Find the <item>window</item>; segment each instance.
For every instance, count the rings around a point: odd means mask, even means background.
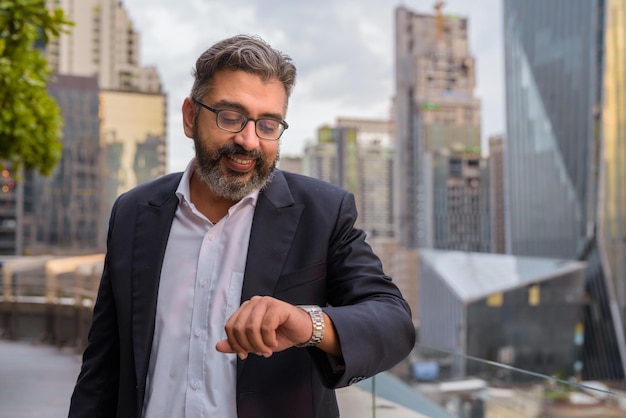
[[[487,306],[492,307],[501,307],[503,304],[503,294],[502,292],[498,292],[488,296],[487,301],[486,299]]]
[[[540,302],[540,289],[539,285],[533,285],[528,288],[528,304],[531,306],[538,306]]]

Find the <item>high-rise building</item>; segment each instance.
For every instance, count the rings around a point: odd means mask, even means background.
[[[496,135],[489,138],[489,156],[488,160],[489,178],[489,210],[491,222],[491,252],[504,254],[506,252],[505,239],[506,235],[505,220],[506,209],[505,204],[504,158],[504,137],[500,135]]]
[[[101,233],[106,232],[107,216],[115,198],[121,193],[143,182],[167,173],[166,138],[166,96],[163,92],[159,74],[155,68],[141,66],[139,58],[139,36],[121,0],[48,0],[48,5],[64,9],[67,16],[74,24],[68,31],[46,45],[46,56],[51,67],[58,74],[97,77],[100,93],[101,140],[104,154],[101,174],[103,178],[103,191]]]
[[[280,169],[291,172],[301,174],[303,173],[303,157],[299,155],[280,155],[278,166]]]
[[[52,39],[46,47],[46,57],[53,70],[58,73],[85,76],[97,76],[100,89],[134,91],[161,93],[161,83],[156,67],[141,67],[139,59],[139,34],[133,27],[133,23],[120,0],[47,0],[51,6],[63,9],[68,19],[74,23],[67,33],[62,33],[59,38]]]
[[[60,159],[48,177],[40,175],[33,170],[24,170],[23,166],[17,169],[6,163],[0,164],[0,254],[22,255],[27,254],[75,254],[102,251],[105,241],[101,231],[102,213],[102,187],[99,103],[97,78],[54,74],[48,85],[48,92],[59,104],[63,121],[62,135],[63,151]]]
[[[354,193],[358,193],[357,183],[359,172],[358,166],[357,131],[355,127],[335,127],[323,126],[318,129],[318,139],[317,143],[305,147],[303,167],[306,174],[340,186]]]
[[[393,236],[391,200],[391,174],[392,152],[389,146],[390,128],[390,121],[365,119],[345,119],[338,119],[337,127],[321,127],[318,132],[318,143],[306,147],[303,162],[303,173],[336,184],[348,190],[354,194],[358,212],[357,225],[368,233],[369,238]]]
[[[422,207],[424,219],[431,220],[423,226],[424,238],[421,242],[422,247],[429,248],[478,252],[490,252],[488,189],[484,184],[486,160],[481,157],[480,153],[472,149],[466,150],[453,150],[443,149],[426,153],[423,158],[424,168],[422,182],[424,189],[424,203]]]
[[[62,139],[63,149],[61,158],[48,178],[33,172],[26,173],[22,200],[21,243],[18,254],[31,254],[54,253],[72,254],[102,251],[106,242],[100,232],[102,217],[102,149],[100,141],[99,91],[96,77],[69,76],[56,74],[47,88],[60,106],[64,122]]]
[[[137,185],[165,174],[166,170],[166,98],[164,94],[159,94],[108,90],[100,92],[100,101],[102,121],[102,139],[105,151],[104,176],[106,180],[105,213],[109,210],[110,206],[118,195]]]
[[[585,312],[584,365],[583,376],[587,378],[624,378],[626,362],[625,322],[626,304],[626,189],[624,185],[626,161],[626,45],[623,40],[626,29],[626,2],[621,0],[504,0],[504,8],[507,132],[506,140],[507,200],[507,252],[518,255],[579,259],[587,261],[586,286],[589,302]]]
[[[436,231],[450,230],[451,225],[464,221],[454,216],[473,212],[483,205],[476,202],[476,209],[467,208],[461,211],[445,212],[446,207],[437,206],[438,202],[444,204],[456,200],[457,187],[446,187],[446,183],[456,183],[459,178],[453,173],[458,160],[445,162],[443,158],[446,153],[471,150],[478,155],[480,151],[480,102],[474,96],[474,60],[468,49],[468,18],[442,14],[439,2],[438,11],[435,15],[418,14],[402,6],[398,7],[395,14],[396,36],[396,67],[395,122],[393,190],[395,235],[401,244],[408,247],[462,249],[481,237],[473,237],[468,242],[449,241],[445,242],[436,237]],[[480,177],[467,178],[467,186],[480,195],[482,186]],[[476,159],[472,158],[466,161],[471,165]],[[433,199],[435,191],[441,199]],[[487,243],[482,243],[480,248],[487,247]]]

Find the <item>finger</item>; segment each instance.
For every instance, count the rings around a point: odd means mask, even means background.
[[[227,339],[226,339],[219,341],[216,345],[216,350],[223,353],[236,353],[236,352],[231,346]]]
[[[244,326],[246,341],[248,345],[242,344],[249,352],[253,352],[257,354],[267,356],[271,355],[273,351],[271,347],[267,345],[265,338],[268,333],[271,334],[275,332],[274,330],[268,329],[266,323],[268,315],[271,309],[271,298],[264,298],[260,300],[255,300],[256,303],[251,304],[251,310]]]
[[[267,356],[273,352],[264,344],[261,332],[261,326],[263,322],[267,303],[269,298],[255,296],[250,300],[245,302],[227,322],[225,328],[229,344],[238,354],[241,358],[245,358],[249,352]]]
[[[270,354],[278,349],[277,331],[281,323],[281,317],[279,307],[275,304],[267,308],[260,330],[263,343],[269,350]]]
[[[240,321],[243,313],[245,317],[245,312],[249,303],[250,302],[246,301],[240,307],[237,311],[235,311],[227,321],[224,328],[226,333],[226,339],[227,343],[230,348],[230,352],[237,353],[239,357],[243,360],[247,357],[247,351],[238,343],[239,339],[236,334],[236,329],[237,325]]]

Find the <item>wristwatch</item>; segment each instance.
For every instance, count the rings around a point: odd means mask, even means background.
[[[325,325],[324,320],[323,313],[320,307],[316,305],[297,305],[297,307],[303,310],[309,314],[311,318],[313,331],[310,340],[304,343],[300,344],[296,344],[295,347],[313,347],[318,345],[322,340],[324,335]]]

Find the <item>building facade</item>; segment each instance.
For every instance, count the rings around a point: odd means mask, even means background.
[[[420,289],[418,306],[420,321],[420,344],[454,353],[450,362],[442,362],[442,367],[451,367],[451,378],[482,375],[485,379],[490,372],[482,363],[472,361],[465,356],[493,361],[531,372],[576,378],[580,378],[582,308],[586,300],[583,287],[585,263],[571,260],[438,250],[420,250]],[[502,373],[495,367],[490,373]],[[523,379],[529,379],[522,374],[518,375]]]
[[[279,160],[278,167],[282,170],[300,174],[304,173],[303,172],[303,157],[300,155],[281,155]]]
[[[428,220],[424,226],[424,238],[421,242],[423,247],[429,248],[478,252],[486,252],[490,251],[488,187],[484,184],[486,162],[476,150],[453,150],[443,149],[426,153],[424,157],[422,184],[424,188],[424,202],[421,207],[424,219]]]
[[[318,131],[318,143],[306,147],[303,162],[303,173],[335,184],[353,193],[359,214],[356,225],[364,230],[370,238],[393,236],[392,201],[391,195],[392,163],[392,152],[389,146],[390,126],[389,120],[349,119],[339,119],[336,127],[321,127]]]
[[[100,233],[100,225],[102,217],[102,147],[100,141],[100,116],[98,83],[96,77],[54,75],[48,89],[59,105],[64,122],[62,137],[63,150],[60,160],[48,178],[35,173],[28,173],[24,185],[22,232],[22,254],[61,253],[65,254],[103,251],[104,247],[104,238]]]
[[[440,9],[436,15],[418,14],[401,5],[396,10],[395,18],[396,32],[395,52],[396,68],[394,160],[393,189],[395,234],[401,244],[410,247],[432,247],[433,239],[432,228],[434,209],[429,194],[431,190],[427,179],[436,176],[432,162],[438,158],[435,154],[448,150],[474,148],[480,150],[480,103],[473,95],[475,80],[474,60],[468,49],[468,22],[466,18],[442,14]]]
[[[46,58],[52,68],[56,73],[86,76],[97,76],[100,89],[113,89],[158,93],[162,90],[160,77],[155,67],[141,67],[139,59],[139,46],[140,34],[133,28],[133,23],[120,0],[47,0],[50,6],[63,9],[68,19],[75,23],[67,33],[61,33],[60,37],[51,40],[46,47]]]
[[[504,144],[504,137],[500,135],[496,135],[489,138],[489,156],[488,160],[489,180],[489,204],[491,240],[491,252],[503,254],[506,252],[506,235],[505,218],[506,209],[505,200],[505,181],[504,158],[505,153]]]
[[[100,235],[102,240],[106,233],[109,212],[117,196],[133,187],[150,179],[163,175],[167,172],[166,113],[167,97],[163,91],[159,73],[154,67],[142,66],[139,59],[140,36],[122,2],[117,0],[48,0],[48,6],[64,9],[68,19],[74,23],[67,33],[62,33],[59,38],[53,39],[45,47],[46,58],[56,74],[89,77],[96,77],[100,93],[100,111],[101,127],[100,138],[103,154],[100,174],[102,178],[101,226]]]
[[[626,149],[626,111],[624,107],[626,88],[626,47],[623,41],[626,28],[626,4],[620,0],[556,0],[548,2],[537,0],[504,0],[504,13],[507,128],[506,151],[507,207],[507,249],[511,254],[587,260],[586,287],[590,302],[586,308],[583,375],[587,378],[625,378],[626,344],[624,340],[624,323],[626,304],[626,235],[625,188],[623,184]]]
[[[166,144],[166,96],[162,94],[133,92],[128,92],[117,90],[107,90],[100,93],[102,125],[102,139],[104,147],[105,161],[103,172],[105,183],[104,211],[107,213],[118,195],[139,184],[166,174],[167,161]]]
[[[29,194],[30,190],[27,190],[23,181],[18,181],[23,175],[23,171],[14,170],[14,168],[9,162],[0,162],[0,255],[9,255],[20,254],[22,249],[23,212],[24,200],[29,198]]]
[[[48,85],[48,92],[59,104],[63,120],[62,137],[63,150],[59,161],[48,177],[41,175],[34,170],[25,170],[21,167],[16,170],[8,164],[2,164],[0,174],[0,255],[28,255],[51,254],[64,255],[103,251],[104,239],[101,232],[102,210],[102,150],[100,135],[99,91],[96,77],[71,76],[54,74]]]

